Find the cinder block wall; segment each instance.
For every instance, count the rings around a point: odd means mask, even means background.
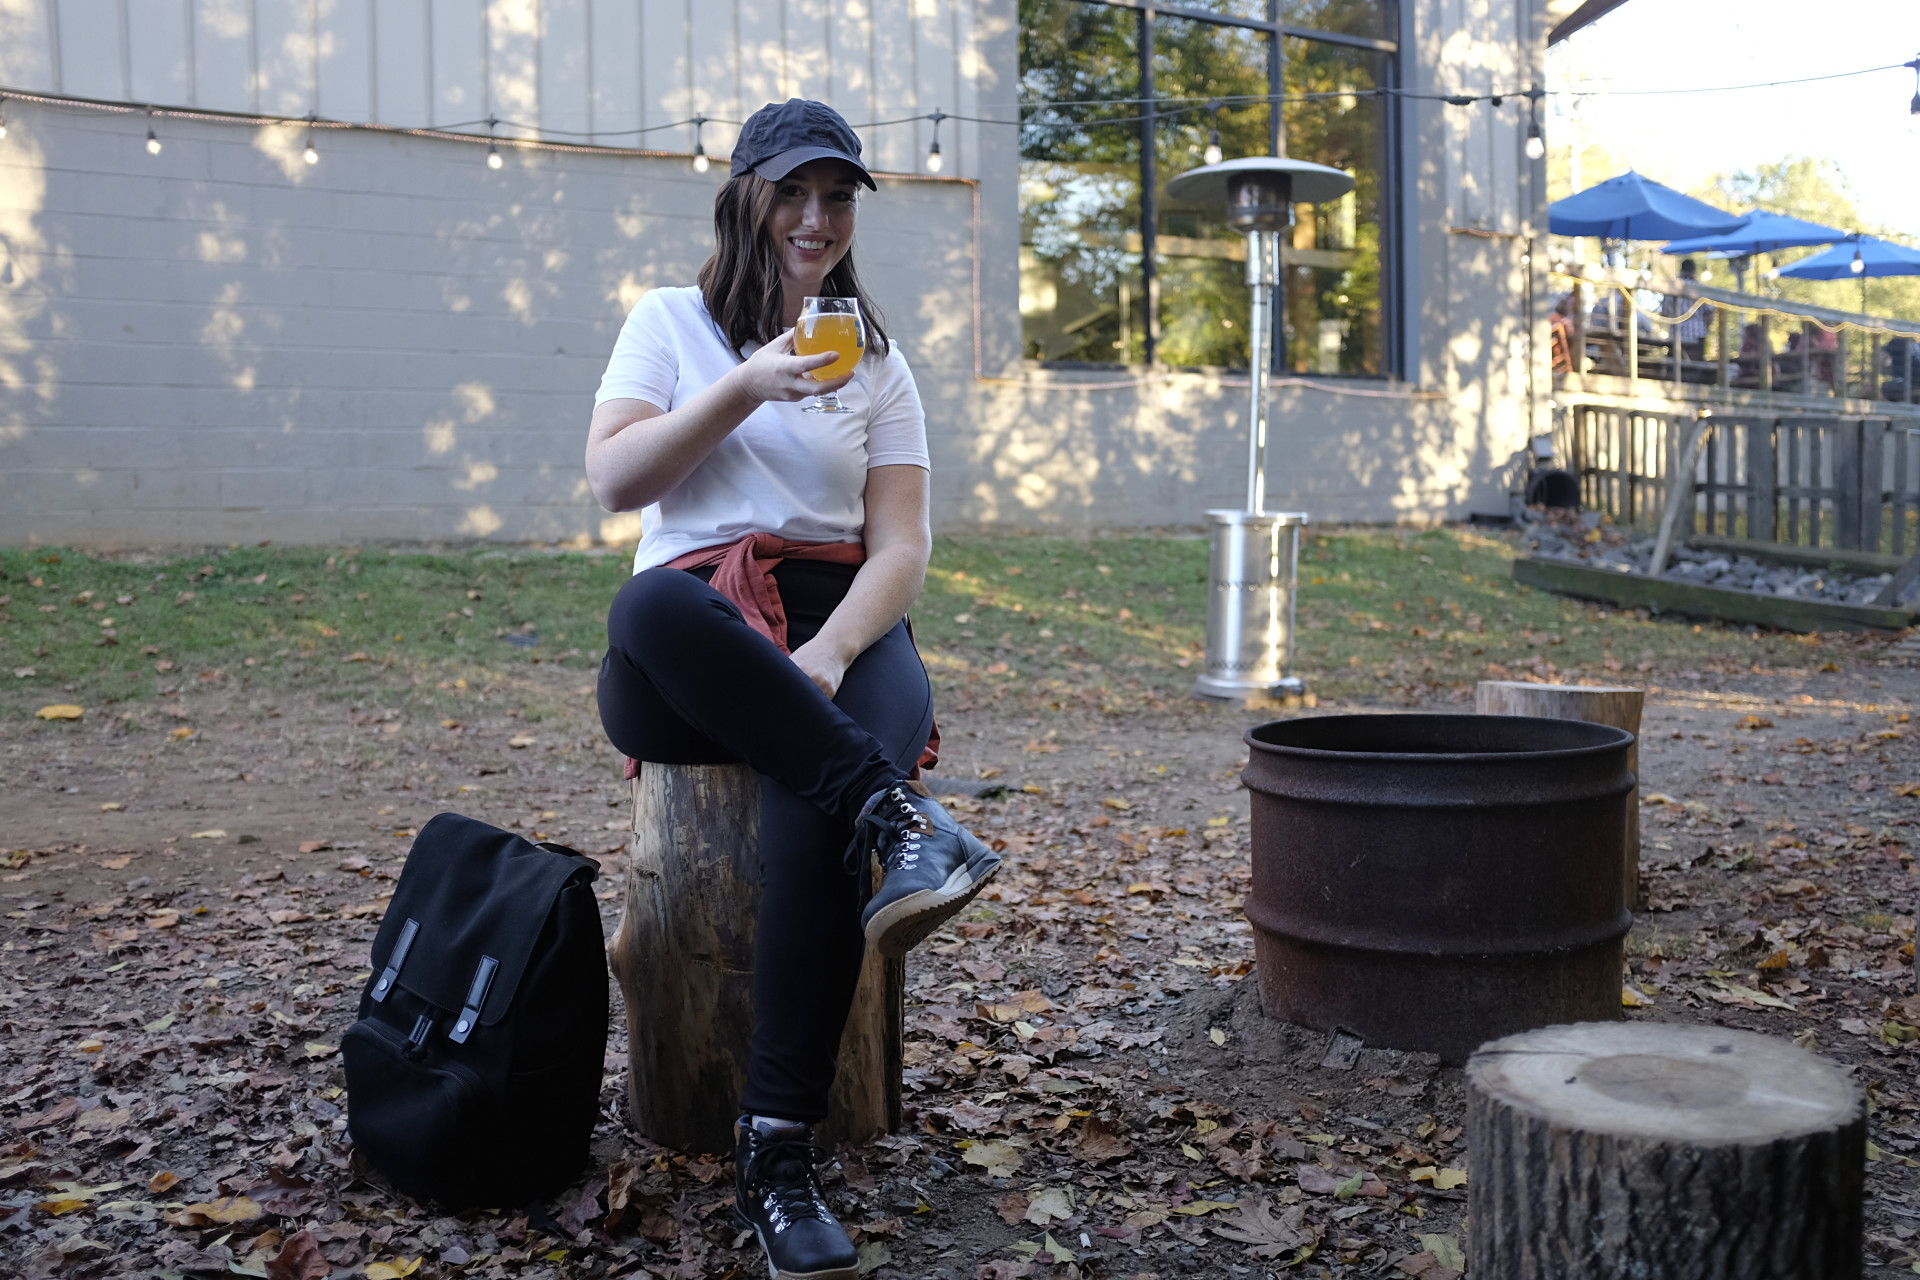
[[[321,131],[317,166],[301,160],[302,130],[166,120],[161,155],[146,154],[144,116],[84,114],[11,101],[0,160],[0,542],[107,547],[271,539],[284,542],[632,539],[638,520],[601,512],[587,492],[580,465],[592,395],[625,312],[650,286],[690,283],[711,246],[711,205],[725,166],[698,175],[684,159],[507,149],[501,171],[486,168],[484,146],[381,132]],[[862,210],[860,262],[909,356],[929,382],[949,388],[972,372],[972,189],[967,183],[888,179]],[[929,388],[929,408],[946,440],[968,403]]]

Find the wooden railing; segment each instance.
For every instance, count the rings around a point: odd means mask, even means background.
[[[1691,510],[1681,510],[1676,532],[1786,547],[1858,553],[1842,557],[1868,565],[1912,554],[1920,524],[1920,430],[1908,419],[1891,416],[1738,411],[1654,412],[1597,404],[1574,404],[1565,411],[1556,429],[1556,453],[1579,480],[1584,507],[1605,512],[1618,523],[1649,529],[1660,525],[1671,492],[1691,493]],[[1672,478],[1690,461],[1692,487],[1675,490]]]
[[[1750,295],[1688,281],[1650,279],[1620,271],[1588,267],[1576,272],[1552,271],[1556,292],[1571,303],[1552,318],[1556,379],[1562,389],[1749,403],[1779,395],[1890,403],[1894,414],[1920,416],[1920,323]]]

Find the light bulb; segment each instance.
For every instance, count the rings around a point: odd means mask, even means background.
[[[145,145],[147,152],[151,155],[159,155],[162,150],[162,144],[150,126]]]
[[[1203,155],[1205,165],[1213,165],[1221,163],[1223,156],[1218,130],[1214,129],[1210,133],[1209,141]]]
[[[7,127],[4,120],[0,120],[0,139],[4,139],[7,134]]]
[[[1536,161],[1544,158],[1546,151],[1545,142],[1539,127],[1536,123],[1530,126],[1525,143],[1525,154],[1528,159]]]
[[[701,144],[696,142],[692,162],[694,170],[698,173],[706,173],[710,167],[710,160]]]
[[[1920,116],[1920,91],[1917,90],[1910,104],[1910,114]],[[4,136],[4,127],[0,125],[0,136]]]
[[[319,153],[310,139],[303,152],[303,159],[307,165],[317,165],[319,158]]]
[[[487,166],[493,170],[500,170],[503,165],[503,159],[497,149],[497,143],[490,139],[489,150],[486,160]]]
[[[939,144],[936,139],[931,145],[925,163],[926,170],[930,173],[940,173],[943,167],[943,162]]]
[[[1851,273],[1857,276],[1863,274],[1865,266],[1859,250],[1857,248],[1850,264],[1850,269]]]

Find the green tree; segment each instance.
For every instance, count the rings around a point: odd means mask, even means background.
[[[1863,220],[1843,174],[1832,161],[1813,157],[1788,157],[1777,163],[1714,175],[1690,194],[1721,207],[1741,211],[1757,207],[1837,228],[1905,242],[1907,237]],[[1852,280],[1831,281],[1769,280],[1762,276],[1757,280],[1749,276],[1749,288],[1788,300],[1849,310],[1861,310],[1863,282]],[[1907,320],[1920,320],[1920,277],[1883,277],[1864,281],[1867,312]],[[1824,248],[1785,250],[1769,259],[1770,266],[1785,267]]]

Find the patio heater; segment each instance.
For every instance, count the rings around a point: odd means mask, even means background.
[[[1292,228],[1295,205],[1332,201],[1355,188],[1352,176],[1327,166],[1281,157],[1249,157],[1193,169],[1168,181],[1168,197],[1224,209],[1229,226],[1247,235],[1246,280],[1251,292],[1248,493],[1245,510],[1209,510],[1210,562],[1205,668],[1195,683],[1194,696],[1224,698],[1302,694],[1306,685],[1292,672],[1298,544],[1306,513],[1265,511],[1268,443],[1268,399],[1276,333],[1284,330],[1284,271],[1281,256],[1282,233]]]

